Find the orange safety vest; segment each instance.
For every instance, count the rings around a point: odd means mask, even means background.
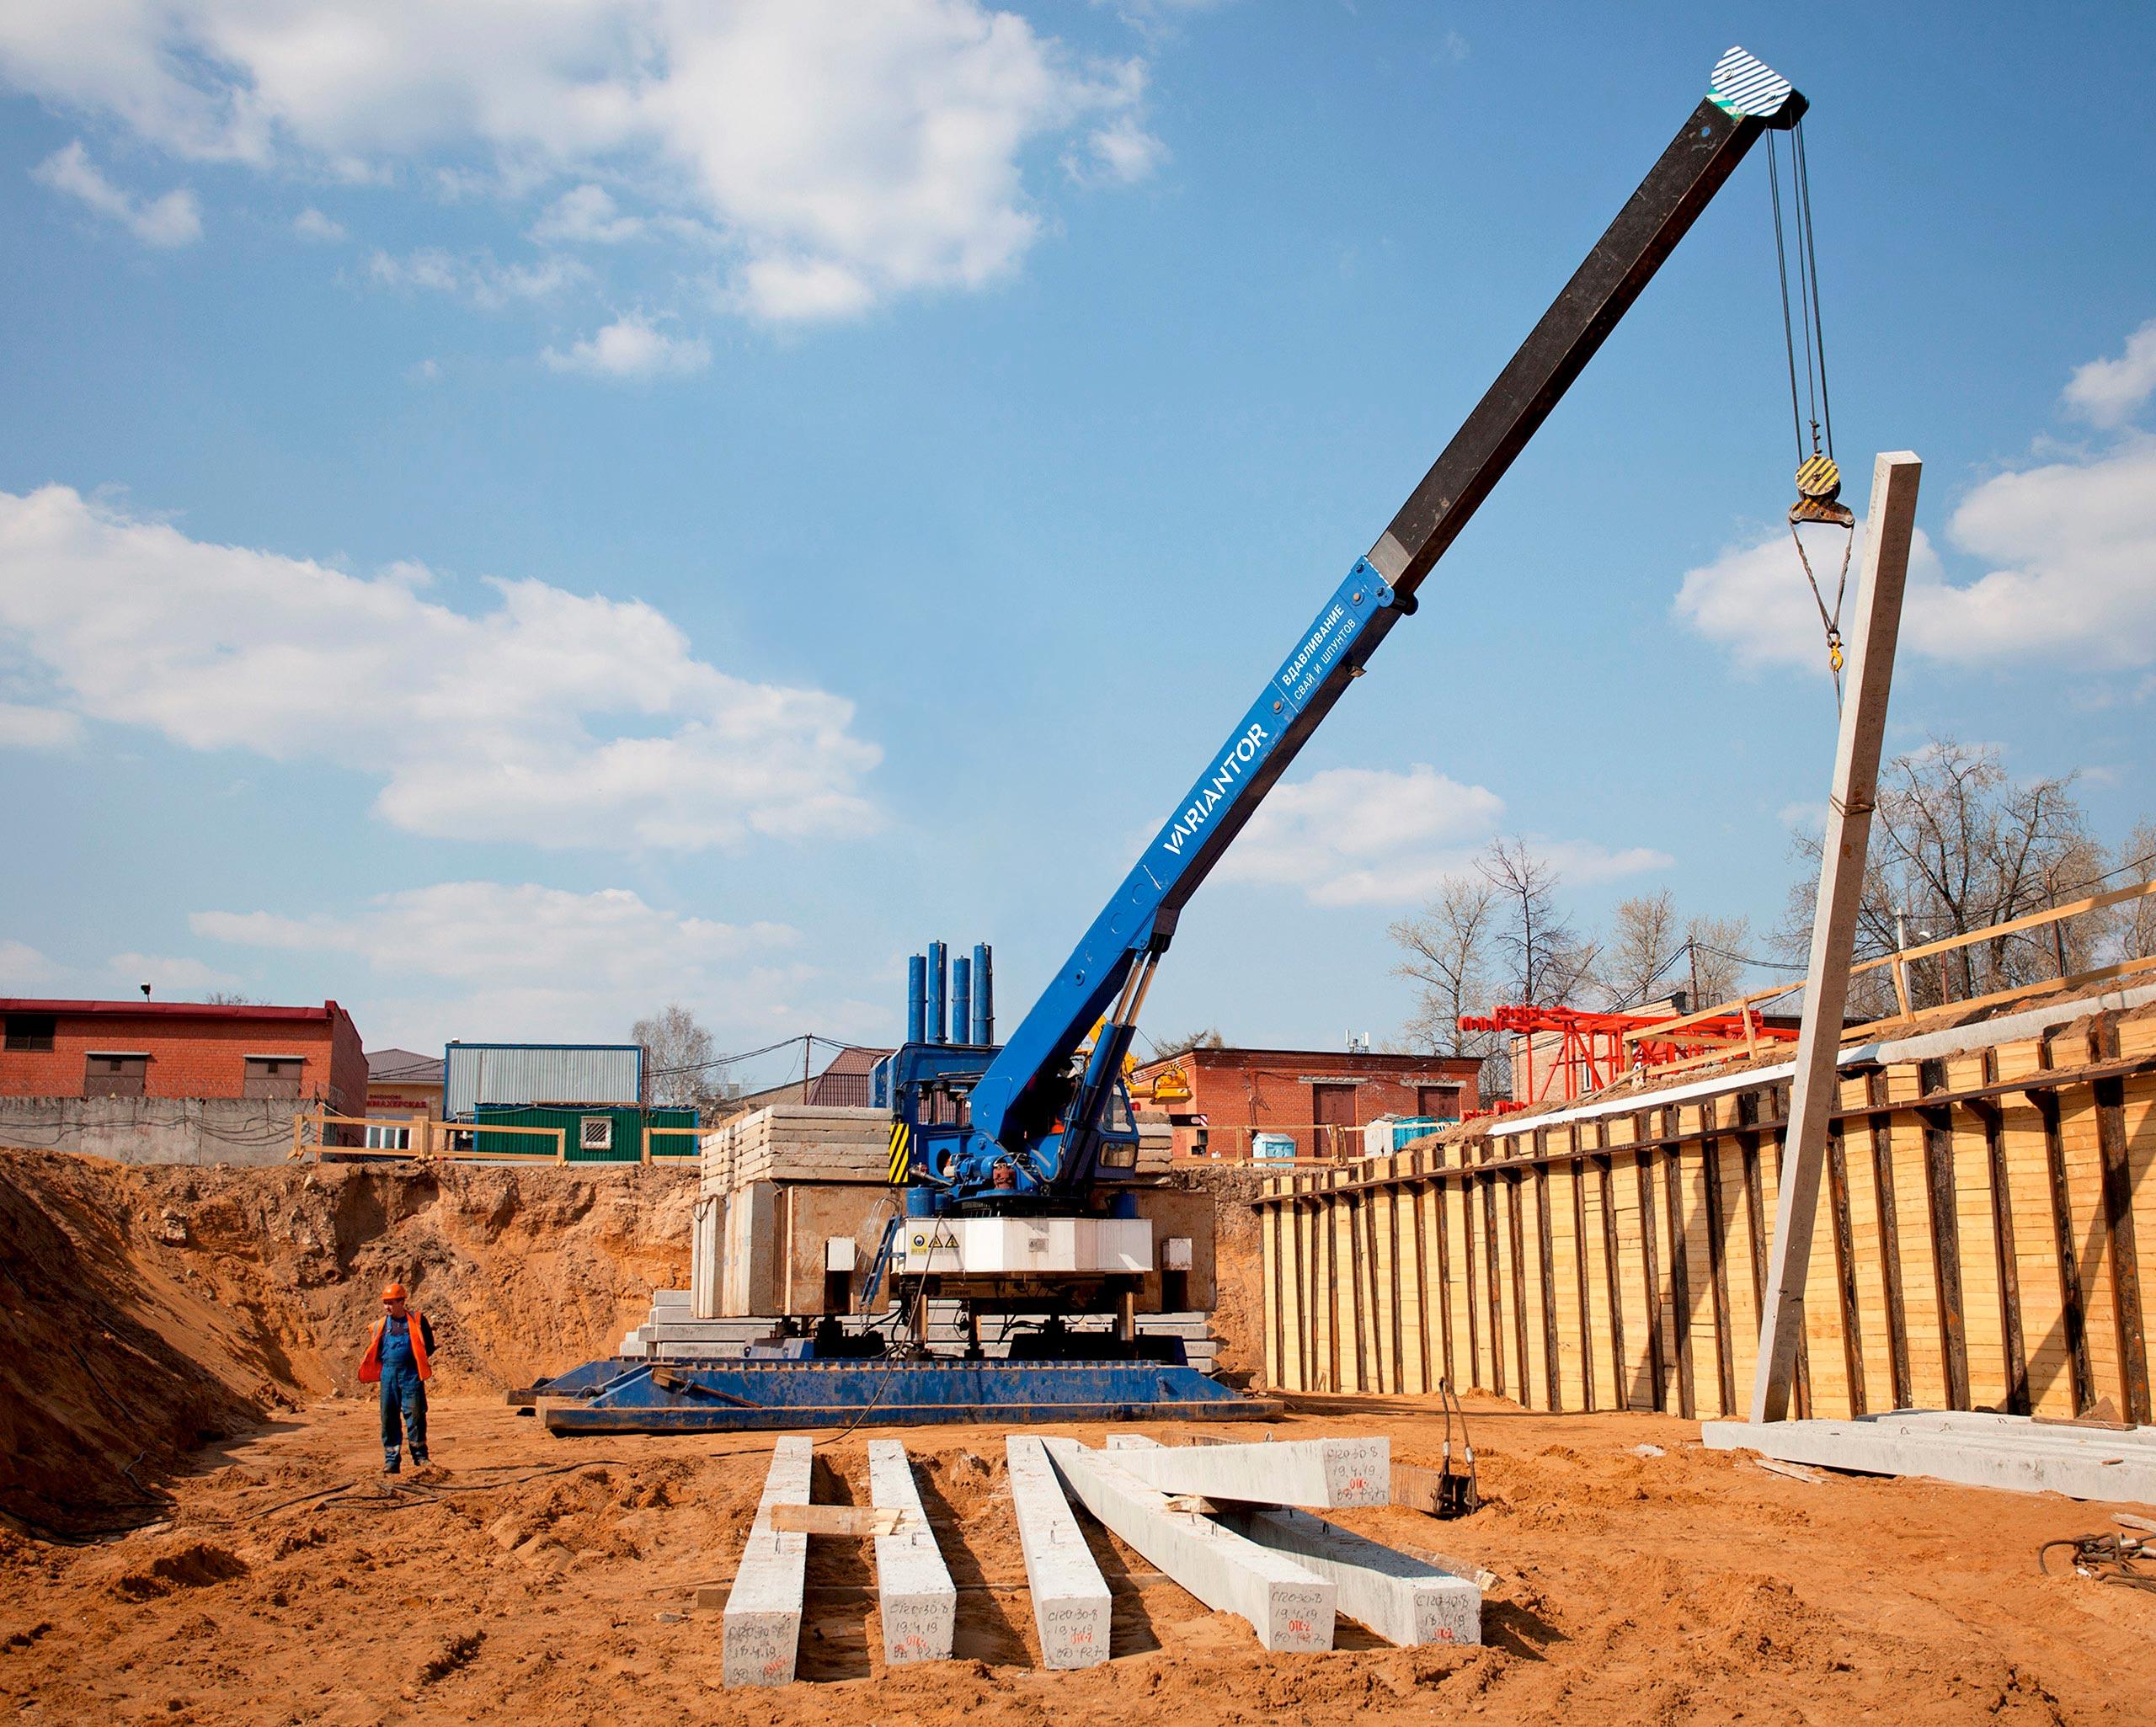
[[[385,1314],[373,1330],[359,1372],[361,1383],[377,1383],[382,1377],[381,1361],[382,1346],[391,1316]],[[430,1362],[426,1346],[421,1313],[408,1308],[406,1319],[417,1373],[422,1382],[431,1378]]]

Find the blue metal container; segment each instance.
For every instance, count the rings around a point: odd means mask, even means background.
[[[927,960],[924,955],[915,954],[908,959],[907,1041],[912,1044],[926,1041]]]
[[[953,978],[951,1019],[953,1041],[963,1043],[969,1039],[972,1020],[972,969],[969,959],[961,955],[952,962]]]
[[[927,1037],[923,1041],[942,1043],[947,1041],[946,993],[947,981],[947,946],[942,941],[930,942],[927,957]]]
[[[994,1042],[991,949],[985,944],[976,944],[973,951],[972,970],[973,995],[972,1020],[970,1040],[974,1046],[990,1046]]]

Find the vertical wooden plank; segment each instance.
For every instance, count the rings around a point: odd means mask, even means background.
[[[1629,1407],[1630,1380],[1623,1307],[1620,1241],[1615,1200],[1615,1183],[1612,1157],[1607,1154],[1595,1158],[1604,1250],[1604,1293],[1608,1314],[1611,1367],[1614,1396],[1612,1407],[1620,1410]]]
[[[1554,1230],[1550,1210],[1550,1172],[1545,1165],[1538,1164],[1533,1172],[1533,1191],[1539,1231],[1540,1303],[1544,1339],[1545,1408],[1554,1411],[1565,1408],[1560,1382],[1560,1354],[1556,1294]]]
[[[1710,1098],[1702,1105],[1700,1118],[1703,1136],[1700,1161],[1714,1341],[1718,1411],[1726,1418],[1741,1418],[1735,1399],[1734,1346],[1727,1267],[1729,1221],[1722,1190],[1722,1143],[1719,1131],[1721,1100]]]
[[[1959,1223],[1956,1190],[1955,1154],[1951,1110],[1942,1106],[1919,1108],[1940,1332],[1948,1408],[1963,1411],[1970,1407],[1967,1336],[1962,1289]],[[1948,1089],[1945,1061],[1933,1058],[1919,1063],[1919,1093],[1943,1092]]]
[[[1441,1175],[1432,1180],[1428,1200],[1434,1221],[1439,1328],[1441,1382],[1449,1385],[1460,1383],[1453,1319],[1454,1307],[1459,1287],[1449,1247],[1448,1211],[1458,1209],[1449,1206],[1447,1181]]]
[[[2032,1411],[2020,1295],[2011,1181],[2006,1158],[2003,1109],[1994,1099],[1982,1099],[1969,1106],[1980,1124],[1985,1147],[1986,1187],[1991,1213],[2000,1326],[2004,1392],[2002,1406],[2009,1414],[2028,1415]],[[1981,1053],[1980,1081],[1986,1088],[1999,1083],[1998,1052],[1988,1047]]]
[[[1267,1385],[1281,1384],[1284,1352],[1282,1342],[1282,1329],[1285,1303],[1281,1283],[1282,1268],[1279,1248],[1279,1213],[1278,1207],[1267,1206],[1260,1210],[1261,1277],[1266,1306],[1263,1330],[1263,1373]]]
[[[1668,1363],[1664,1348],[1662,1283],[1650,1152],[1643,1149],[1632,1154],[1647,1327],[1646,1341],[1652,1408],[1665,1412],[1668,1408]],[[1647,1117],[1643,1113],[1633,1116],[1635,1146],[1651,1138]]]
[[[1828,1188],[1832,1213],[1837,1293],[1841,1316],[1845,1374],[1851,1415],[1862,1415],[1868,1412],[1858,1298],[1855,1248],[1852,1235],[1851,1207],[1844,1134],[1839,1123],[1830,1122],[1828,1131]]]
[[[1530,1299],[1526,1253],[1523,1239],[1524,1172],[1516,1169],[1504,1172],[1503,1209],[1508,1239],[1513,1325],[1518,1402],[1529,1408],[1534,1405],[1536,1375],[1530,1345]]]
[[[1903,1288],[1891,1116],[1881,1111],[1869,1117],[1879,1242],[1880,1263],[1884,1290],[1893,1408],[1913,1408],[1914,1397],[1906,1304]],[[1882,1111],[1888,1101],[1888,1081],[1884,1071],[1875,1070],[1865,1076],[1868,1102],[1872,1110]]]
[[[2042,1124],[2061,1296],[2061,1319],[2070,1368],[2073,1413],[2084,1414],[2095,1401],[2095,1376],[2088,1342],[2080,1262],[2063,1140],[2063,1121],[2058,1092],[2041,1088],[2030,1094]],[[2045,1069],[2052,1065],[2047,1041],[2041,1058]]]
[[[1779,1082],[1770,1089],[1774,1113],[1780,1124],[1772,1133],[1772,1160],[1770,1169],[1762,1168],[1762,1186],[1771,1191],[1772,1215],[1779,1219],[1780,1191],[1787,1150],[1786,1139],[1790,1105],[1790,1087],[1787,1082]],[[1814,1410],[1808,1340],[1801,1325],[1797,1333],[1794,1398],[1797,1419],[1809,1419]],[[1770,1245],[1768,1276],[1772,1278],[1772,1260]],[[1768,1312],[1768,1299],[1763,1296],[1763,1313]]]
[[[1497,1209],[1496,1173],[1486,1171],[1480,1179],[1482,1190],[1483,1260],[1487,1278],[1487,1310],[1492,1389],[1499,1395],[1506,1394],[1504,1307],[1500,1264],[1503,1251]]]
[[[1341,1333],[1342,1317],[1339,1306],[1343,1268],[1341,1248],[1340,1206],[1337,1195],[1326,1191],[1321,1197],[1321,1217],[1325,1253],[1325,1287],[1318,1292],[1322,1319],[1325,1378],[1324,1389],[1336,1392],[1344,1389],[1342,1341]]]
[[[1425,1176],[1406,1191],[1412,1235],[1412,1279],[1415,1291],[1412,1333],[1416,1368],[1412,1387],[1417,1394],[1427,1394],[1434,1389],[1438,1373],[1434,1365],[1431,1317],[1433,1299],[1430,1213],[1435,1182]]]
[[[1462,1175],[1455,1195],[1460,1200],[1460,1282],[1465,1300],[1468,1322],[1468,1385],[1490,1387],[1490,1371],[1481,1342],[1490,1326],[1484,1323],[1481,1308],[1487,1298],[1487,1280],[1481,1271],[1481,1259],[1476,1252],[1481,1221],[1476,1215],[1481,1202],[1481,1181],[1473,1175]]]
[[[2132,1179],[2124,1117],[2124,1079],[2113,1077],[2096,1079],[2093,1087],[2101,1184],[2111,1257],[2110,1271],[2126,1420],[2139,1425],[2151,1421],[2150,1383],[2143,1325]],[[2089,1058],[2094,1064],[2119,1060],[2117,1022],[2108,1014],[2099,1014],[2089,1031]]]
[[[1591,1293],[1590,1254],[1587,1226],[1586,1161],[1579,1154],[1579,1133],[1576,1124],[1572,1129],[1571,1189],[1573,1223],[1572,1249],[1575,1277],[1579,1333],[1579,1373],[1582,1409],[1592,1413],[1598,1406],[1595,1390],[1595,1349]]]
[[[1691,1289],[1683,1198],[1682,1147],[1671,1146],[1649,1166],[1658,1165],[1668,1223],[1669,1313],[1679,1413],[1686,1421],[1698,1418],[1690,1324]],[[1678,1130],[1678,1111],[1671,1107],[1661,1112],[1663,1134],[1673,1138]]]

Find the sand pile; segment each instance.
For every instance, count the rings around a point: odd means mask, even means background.
[[[658,1287],[685,1282],[694,1184],[676,1170],[298,1166],[266,1170],[132,1166],[63,1154],[0,1151],[0,1305],[11,1347],[0,1354],[0,1514],[32,1529],[76,1534],[141,1519],[159,1500],[157,1484],[189,1451],[325,1394],[356,1390],[357,1358],[385,1280],[404,1280],[436,1328],[439,1393],[499,1389],[611,1350]]]

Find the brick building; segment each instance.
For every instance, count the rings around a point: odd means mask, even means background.
[[[1363,1154],[1363,1128],[1382,1117],[1458,1119],[1479,1106],[1479,1059],[1358,1052],[1199,1047],[1137,1069],[1133,1088],[1141,1109],[1166,1111],[1174,1128],[1177,1154],[1240,1159],[1251,1157],[1255,1135],[1292,1135],[1298,1156]],[[1155,1084],[1171,1068],[1181,1070],[1191,1095],[1181,1098],[1174,1084]]]
[[[88,1151],[133,1161],[268,1161],[283,1152],[294,1113],[319,1107],[340,1114],[360,1114],[367,1095],[367,1068],[360,1038],[350,1015],[333,1000],[318,1007],[0,999],[0,1143]]]
[[[445,1064],[442,1058],[393,1047],[367,1053],[366,1114],[371,1119],[365,1138],[371,1149],[411,1149],[411,1121],[415,1116],[439,1121],[442,1115]]]

